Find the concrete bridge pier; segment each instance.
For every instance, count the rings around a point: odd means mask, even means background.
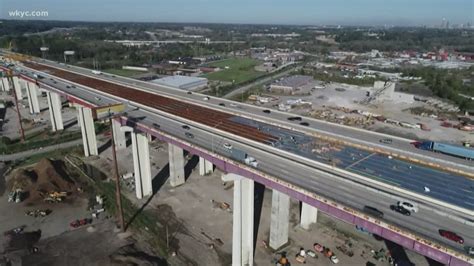
[[[60,95],[56,93],[47,91],[47,97],[49,109],[51,123],[53,132],[61,130],[65,129],[64,128],[64,127],[61,110],[62,108],[62,104]]]
[[[26,91],[28,102],[30,114],[36,114],[40,113],[40,110],[38,98],[38,88],[36,84],[32,82],[25,81],[26,83]]]
[[[271,224],[270,229],[270,233],[269,246],[276,250],[278,249],[288,242],[289,220],[290,198],[289,196],[276,190],[272,190]]]
[[[84,153],[86,157],[94,155],[98,155],[98,150],[95,129],[94,122],[91,109],[86,107],[79,106],[77,107],[78,113],[78,121],[81,128],[82,137],[83,141]]]
[[[227,174],[222,176],[222,180],[227,182],[230,181],[234,181],[233,213],[233,233],[232,256],[232,265],[234,266],[253,265],[254,241],[254,181],[236,174]]]
[[[10,91],[10,85],[8,79],[9,78],[3,77],[5,78],[1,78],[2,88],[3,91],[8,92]]]
[[[302,203],[301,216],[300,221],[300,225],[303,229],[308,230],[311,224],[316,223],[317,221],[318,209],[310,205],[303,202]]]
[[[185,183],[184,158],[183,149],[177,146],[170,143],[168,143],[169,161],[170,182],[171,186],[175,187],[181,185]]]
[[[116,145],[116,150],[126,149],[126,142],[125,131],[120,128],[122,128],[121,123],[120,121],[116,120],[112,120],[112,127],[115,145]]]
[[[151,169],[150,165],[149,146],[148,138],[146,134],[142,133],[133,132],[131,133],[132,143],[132,150],[134,166],[135,187],[136,193],[136,197],[140,199],[147,196],[151,196],[153,192],[152,185]]]
[[[19,82],[19,78],[17,76],[13,76],[15,77],[12,77],[12,84],[16,95],[18,100],[22,100],[23,96],[22,91],[22,89]]]
[[[202,176],[210,174],[213,172],[213,166],[212,162],[209,161],[201,157],[199,159],[199,174]]]

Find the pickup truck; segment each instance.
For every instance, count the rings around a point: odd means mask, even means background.
[[[254,158],[250,156],[246,157],[244,161],[245,163],[246,164],[251,166],[257,168],[258,164],[258,163],[255,158]]]

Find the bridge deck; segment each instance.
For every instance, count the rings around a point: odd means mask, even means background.
[[[23,63],[28,67],[113,95],[146,105],[150,107],[249,139],[274,146],[281,149],[321,162],[334,165],[351,172],[355,173],[418,193],[450,203],[467,209],[474,210],[474,181],[466,177],[397,159],[355,148],[329,143],[304,134],[280,128],[274,126],[188,103],[124,86],[92,78],[36,63]],[[424,187],[430,187],[431,192],[425,194]]]

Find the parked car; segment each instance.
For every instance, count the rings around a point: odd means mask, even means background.
[[[405,201],[400,201],[396,203],[398,204],[397,205],[402,207],[407,210],[414,213],[418,212],[418,208],[417,204],[411,202]]]
[[[369,206],[364,206],[363,211],[365,211],[365,212],[374,216],[378,218],[383,218],[383,212],[373,207]]]
[[[229,149],[229,150],[233,148],[231,144],[227,143],[224,143],[223,146],[224,148]]]
[[[458,243],[461,244],[465,243],[464,242],[464,239],[462,237],[455,233],[451,231],[440,229],[439,230],[439,234],[443,237]]]
[[[406,216],[410,216],[411,214],[411,212],[403,207],[404,206],[396,205],[392,205],[391,204],[390,209],[394,211],[402,214]]]
[[[330,258],[331,262],[335,263],[333,264],[338,264],[339,262],[339,260],[336,255],[332,255]]]

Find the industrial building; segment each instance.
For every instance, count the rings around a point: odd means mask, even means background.
[[[295,75],[280,80],[270,85],[270,91],[277,93],[290,94],[295,94],[302,93],[306,88],[310,89],[312,84],[314,81],[312,77],[310,76],[299,75]]]
[[[192,91],[198,90],[207,87],[208,83],[208,81],[206,78],[194,77],[175,75],[153,80],[151,82],[156,84],[168,86],[183,90]]]

